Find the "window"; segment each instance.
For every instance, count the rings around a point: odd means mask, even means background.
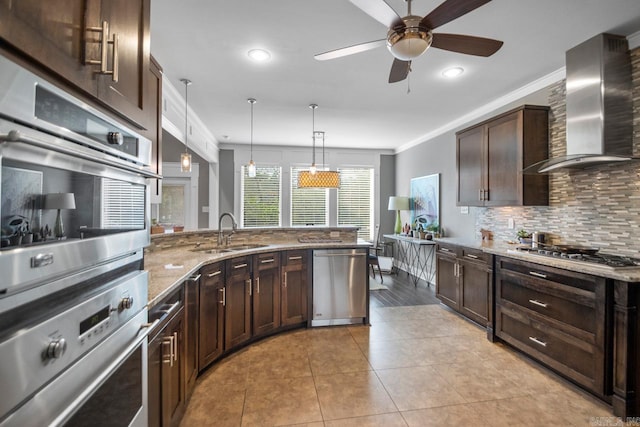
[[[101,228],[110,229],[145,229],[145,194],[146,190],[144,186],[107,178],[101,179],[102,201],[103,204],[102,209]]]
[[[297,167],[291,167],[291,226],[320,225],[327,226],[329,221],[328,216],[328,189],[316,188],[298,188],[298,173],[309,168]]]
[[[281,216],[280,212],[281,196],[280,186],[281,186],[281,167],[256,167],[256,177],[250,179],[247,174],[247,169],[244,165],[241,172],[242,174],[241,220],[242,226],[247,228],[254,227],[277,227],[281,225]]]
[[[340,172],[340,187],[338,190],[338,199],[337,214],[339,227],[348,225],[360,227],[358,233],[358,237],[366,240],[372,240],[373,224],[373,202],[374,198],[373,187],[373,182],[374,170],[371,168],[342,168],[337,170]]]

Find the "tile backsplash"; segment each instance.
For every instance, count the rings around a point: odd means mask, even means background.
[[[547,242],[580,244],[598,247],[604,252],[640,257],[640,160],[617,164],[598,165],[584,169],[550,175],[550,191],[549,206],[535,207],[475,208],[476,229],[479,238],[481,228],[491,230],[495,240],[514,240],[516,231],[520,229],[547,233]],[[565,81],[560,81],[550,90],[550,158],[565,154],[566,141]],[[631,51],[633,74],[633,86],[634,156],[640,157],[640,47]],[[508,228],[508,221],[512,217],[515,221],[515,229]]]

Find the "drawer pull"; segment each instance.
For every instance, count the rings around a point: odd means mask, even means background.
[[[212,273],[208,273],[207,276],[207,277],[212,278],[210,277],[214,277],[221,274],[223,272],[220,270],[217,271]]]
[[[252,285],[252,281],[251,279],[247,279],[246,282],[248,286],[248,292],[249,296],[252,296],[252,290],[253,286]]]
[[[264,264],[271,263],[275,262],[275,259],[274,258],[270,258],[270,259],[261,260],[261,264]]]
[[[289,259],[289,261],[297,260],[301,260],[302,258],[302,256],[291,256],[287,258]]]
[[[465,256],[472,259],[478,259],[479,257],[475,255],[471,254],[466,254]]]
[[[548,304],[537,300],[529,299],[529,301],[530,303],[540,307],[547,308],[548,306]]]
[[[547,277],[547,275],[533,271],[530,271],[529,274],[534,276],[546,279]]]
[[[447,252],[451,252],[451,250],[447,248],[442,247],[441,246],[440,251]]]
[[[541,346],[546,347],[547,345],[548,344],[540,340],[535,337],[531,337],[530,335],[529,340],[530,340]]]
[[[189,277],[188,281],[195,282],[196,282],[200,279],[201,275],[202,274],[197,274],[197,275]]]
[[[247,267],[247,264],[245,263],[241,263],[243,264],[238,264],[233,266],[234,269],[238,269]]]

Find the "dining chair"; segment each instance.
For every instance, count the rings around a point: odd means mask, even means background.
[[[368,260],[368,264],[371,268],[373,275],[374,279],[376,278],[375,267],[377,266],[379,274],[381,279],[381,283],[383,283],[383,278],[381,269],[379,263],[378,257],[378,253],[382,250],[382,246],[379,241],[379,236],[380,226],[378,223],[375,227],[374,240],[372,241],[372,245],[369,249]]]

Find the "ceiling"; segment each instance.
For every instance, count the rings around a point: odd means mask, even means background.
[[[439,28],[435,32],[466,34],[501,40],[505,43],[496,54],[487,58],[465,55],[432,48],[414,61],[409,80],[393,84],[386,83],[393,58],[385,47],[329,61],[317,61],[312,57],[317,53],[386,37],[386,28],[347,0],[152,0],[151,52],[162,66],[168,81],[183,94],[182,77],[194,81],[189,88],[189,104],[220,143],[248,144],[250,139],[250,96],[257,99],[254,109],[254,145],[311,145],[312,114],[308,104],[316,102],[315,129],[326,131],[326,147],[340,147],[402,150],[425,139],[486,105],[515,93],[525,93],[531,83],[544,77],[561,75],[566,50],[601,32],[638,36],[640,29],[640,8],[637,0],[495,0]],[[440,4],[443,0],[413,0],[412,13],[423,16]],[[254,63],[246,53],[256,47],[270,50],[272,57],[267,63]],[[452,66],[462,66],[466,71],[455,80],[443,78],[442,71]],[[406,15],[406,2],[402,0],[385,0],[402,16]]]

